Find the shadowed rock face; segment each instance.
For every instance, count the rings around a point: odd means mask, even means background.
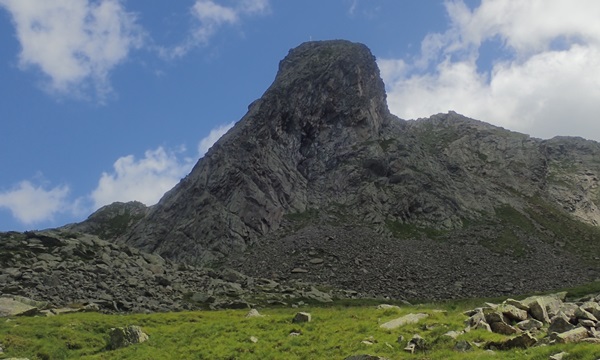
[[[260,99],[252,103],[246,116],[199,161],[190,174],[172,189],[124,241],[175,259],[193,262],[206,262],[227,253],[243,250],[260,236],[278,228],[285,213],[306,211],[307,207],[323,202],[327,196],[323,176],[335,169],[348,156],[352,146],[376,139],[391,120],[385,100],[385,91],[374,57],[364,45],[341,41],[306,43],[291,51],[281,63],[279,71],[273,84]]]
[[[287,277],[296,268],[292,276],[378,294],[402,297],[407,294],[433,298],[497,294],[536,290],[573,284],[574,276],[583,282],[598,276],[600,224],[600,144],[578,138],[535,139],[450,112],[408,122],[389,114],[383,82],[373,56],[365,46],[341,40],[303,43],[282,60],[275,81],[262,97],[250,105],[248,113],[200,159],[190,174],[153,206],[144,218],[117,240],[177,261],[198,264],[221,262],[253,275]]]

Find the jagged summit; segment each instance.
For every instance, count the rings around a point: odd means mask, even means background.
[[[282,60],[275,81],[260,99],[251,104],[248,112],[196,165],[190,174],[158,203],[124,241],[128,243],[178,259],[193,262],[207,262],[226,254],[243,250],[258,237],[278,228],[285,213],[304,211],[322,201],[324,188],[323,177],[353,151],[352,146],[377,139],[391,117],[385,101],[385,90],[374,57],[366,46],[341,40],[305,43],[294,49]],[[316,192],[309,189],[318,188]]]
[[[312,121],[314,125],[332,125],[339,121],[341,125],[362,127],[366,131],[377,133],[389,114],[386,101],[385,88],[373,55],[365,45],[344,40],[307,42],[293,49],[289,53],[280,63],[278,73],[274,82],[265,95],[268,100],[272,95],[280,102],[282,97],[288,101],[285,107],[289,109],[310,110],[306,113],[282,114],[292,118],[296,117],[300,124]]]

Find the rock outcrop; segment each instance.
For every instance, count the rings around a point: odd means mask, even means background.
[[[573,302],[565,301],[566,292],[551,295],[539,296],[533,296],[520,301],[508,299],[499,305],[493,304],[467,312],[469,317],[466,321],[467,327],[464,331],[469,331],[474,328],[480,328],[481,323],[487,324],[490,331],[505,335],[516,335],[502,342],[491,342],[486,345],[487,348],[502,350],[517,348],[527,348],[539,344],[570,343],[585,342],[600,343],[600,323],[596,317],[587,310],[596,309],[600,304],[600,295],[591,295]]]

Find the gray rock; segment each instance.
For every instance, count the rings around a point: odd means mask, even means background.
[[[574,314],[577,319],[582,320],[590,320],[594,322],[598,322],[598,319],[593,315],[589,312],[580,307],[576,309]]]
[[[0,317],[17,316],[30,316],[34,315],[38,313],[40,309],[38,307],[30,305],[28,303],[21,301],[19,297],[0,297]]]
[[[457,339],[460,335],[464,334],[464,331],[450,331],[443,334],[443,336],[445,336],[449,337],[453,339]]]
[[[566,332],[574,328],[575,326],[569,322],[569,320],[564,314],[560,313],[559,314],[552,318],[548,331],[550,333],[554,332],[561,333]]]
[[[512,335],[520,332],[518,329],[504,322],[494,322],[489,325],[492,331],[492,332],[501,334],[506,335]]]
[[[588,332],[586,328],[582,327],[577,327],[568,331],[560,333],[555,332],[551,334],[551,339],[556,341],[558,343],[576,343],[580,341],[588,336]]]
[[[483,320],[480,321],[471,328],[475,330],[480,329],[481,329],[488,332],[492,332],[492,330],[489,324]]]
[[[255,309],[251,309],[246,315],[245,317],[247,318],[264,317],[264,315],[262,315]]]
[[[112,328],[109,334],[110,338],[106,348],[109,350],[113,350],[144,342],[148,340],[149,338],[147,334],[145,334],[139,326],[131,325],[126,327]]]
[[[594,301],[589,301],[584,303],[579,307],[582,309],[592,314],[596,319],[600,319],[600,305],[598,302]]]
[[[568,355],[570,353],[562,351],[564,352],[562,352],[554,354],[549,357],[549,360],[561,360],[565,359]]]
[[[291,270],[291,273],[299,274],[300,273],[308,273],[308,270],[301,268],[295,268]]]
[[[310,322],[311,320],[311,315],[310,313],[302,312],[297,312],[292,321],[292,323],[299,323]]]
[[[543,324],[543,323],[537,320],[533,319],[529,319],[520,322],[516,324],[517,328],[518,328],[523,331],[537,330],[538,329],[542,328]]]
[[[454,350],[461,352],[465,352],[471,350],[473,347],[470,342],[463,340],[461,340],[456,343],[454,347]]]
[[[529,304],[530,312],[531,316],[535,319],[547,325],[550,321],[544,302],[542,299],[535,299]]]
[[[415,334],[408,343],[407,348],[412,348],[411,354],[412,353],[416,351],[425,351],[426,349],[426,342],[424,338],[417,334]]]
[[[502,304],[495,310],[499,312],[500,312],[508,318],[508,319],[517,321],[521,321],[526,320],[528,316],[527,311],[516,307],[516,306],[508,304]]]
[[[380,328],[391,330],[403,326],[407,324],[412,324],[417,323],[421,320],[428,317],[430,315],[423,313],[419,313],[413,314],[411,313],[395,319],[391,320],[380,325]]]

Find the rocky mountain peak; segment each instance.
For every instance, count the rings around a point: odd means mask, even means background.
[[[340,125],[362,128],[360,136],[368,136],[369,132],[377,133],[383,124],[389,112],[387,108],[385,89],[374,57],[365,45],[342,40],[307,42],[293,49],[289,53],[280,63],[279,70],[274,83],[266,94],[267,99],[273,97],[278,101],[285,100],[281,110],[285,110],[282,114],[283,127],[297,126],[301,127],[306,126],[318,127]],[[295,119],[297,124],[291,124]]]
[[[261,98],[250,105],[248,113],[198,162],[192,172],[164,197],[141,223],[124,239],[128,243],[178,259],[194,262],[205,262],[229,253],[243,250],[258,237],[277,229],[286,213],[301,212],[321,202],[324,175],[344,160],[356,145],[377,139],[384,128],[389,125],[391,115],[387,107],[385,91],[374,57],[366,46],[346,41],[307,42],[294,49],[281,61],[279,71],[274,82]],[[311,191],[315,186],[319,191]]]

